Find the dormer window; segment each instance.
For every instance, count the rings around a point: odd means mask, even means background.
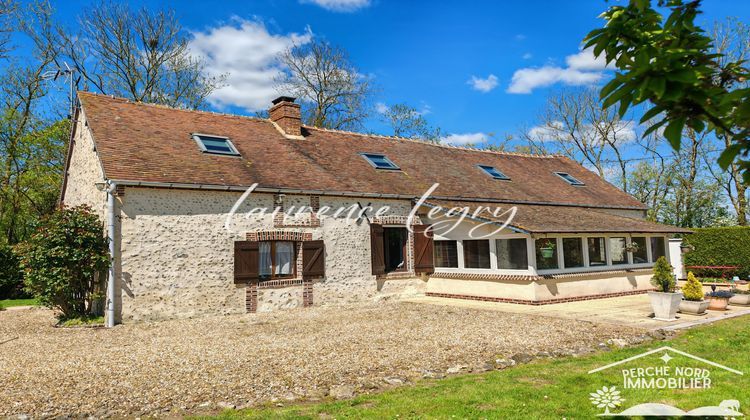
[[[555,172],[555,174],[567,182],[571,185],[576,186],[584,186],[585,184],[571,175],[567,173],[563,172]]]
[[[222,136],[210,135],[194,133],[192,136],[201,150],[205,153],[238,156],[239,154],[237,150],[232,143],[229,138]]]
[[[499,171],[499,170],[492,166],[482,165],[476,165],[483,171],[490,176],[495,179],[502,180],[510,180],[510,178],[503,173]]]
[[[361,156],[376,169],[391,170],[399,170],[400,168],[388,158],[384,154],[368,153],[360,153]]]

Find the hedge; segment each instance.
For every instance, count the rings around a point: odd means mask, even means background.
[[[683,239],[683,243],[692,245],[694,249],[684,255],[684,266],[717,266],[736,265],[740,268],[733,274],[747,280],[750,276],[750,227],[737,227],[697,228],[693,229],[694,233],[686,235]],[[705,273],[706,276],[713,273]]]
[[[23,275],[18,258],[10,247],[6,245],[0,245],[0,300],[7,299],[14,299],[28,297],[30,296],[23,291]]]

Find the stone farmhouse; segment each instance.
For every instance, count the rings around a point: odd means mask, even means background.
[[[268,119],[175,109],[80,91],[60,201],[67,206],[89,205],[100,215],[108,231],[113,261],[108,280],[107,317],[109,322],[265,311],[417,294],[534,305],[642,293],[650,289],[653,261],[667,253],[668,238],[685,230],[648,221],[643,204],[570,159],[561,156],[506,153],[442,145],[416,140],[322,129],[301,125],[300,108],[291,97],[275,99]]]

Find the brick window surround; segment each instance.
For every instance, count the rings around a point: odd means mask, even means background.
[[[296,264],[296,277],[291,279],[284,279],[260,281],[256,280],[249,283],[246,288],[246,309],[248,313],[253,313],[257,312],[258,304],[258,290],[281,288],[299,286],[303,286],[303,307],[308,307],[313,305],[313,295],[312,280],[302,280],[303,265],[302,254],[302,242],[312,240],[312,232],[307,232],[284,230],[261,230],[261,231],[246,232],[246,240],[251,241],[289,241],[294,242],[297,252],[295,264]]]

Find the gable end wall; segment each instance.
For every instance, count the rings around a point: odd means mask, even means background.
[[[104,175],[95,147],[93,136],[90,129],[87,125],[85,115],[81,109],[75,128],[73,139],[73,145],[67,167],[67,181],[61,202],[65,205],[71,207],[82,205],[89,205],[104,223],[106,206],[106,193],[98,190],[95,184],[104,181]]]

